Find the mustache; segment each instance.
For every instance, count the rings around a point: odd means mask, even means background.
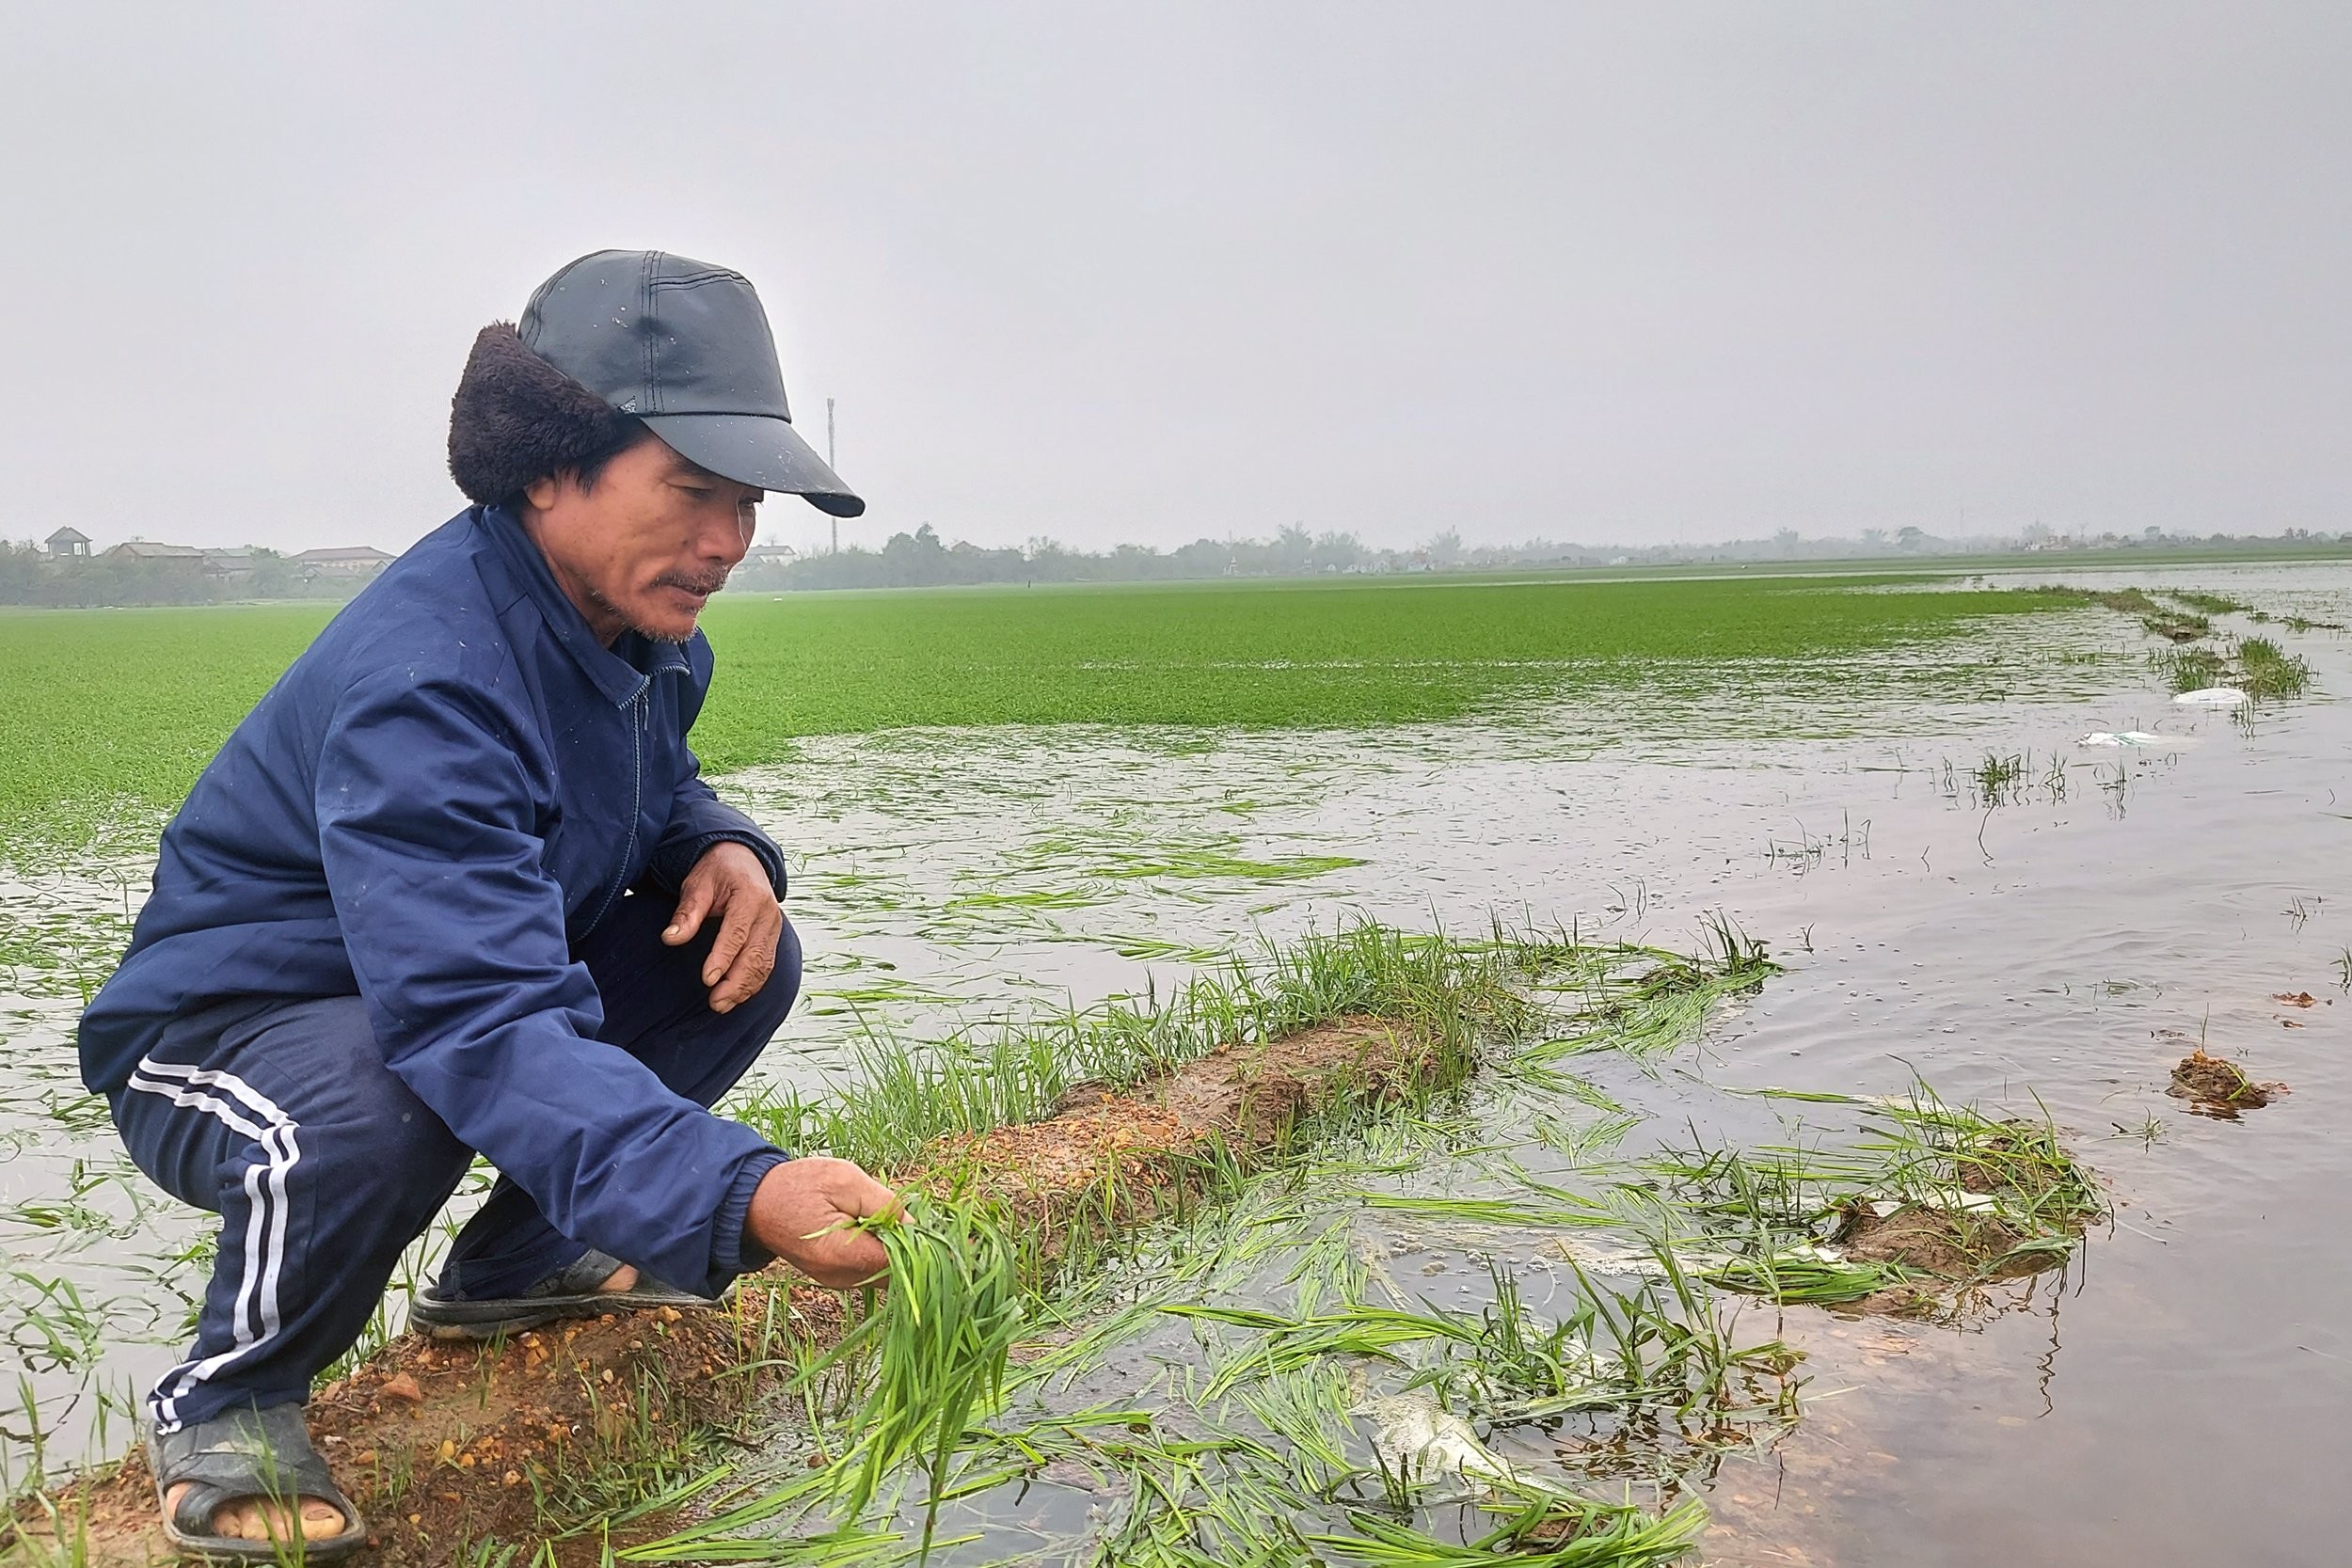
[[[658,585],[676,588],[694,594],[707,596],[722,590],[728,580],[729,570],[723,568],[713,573],[699,575],[667,574],[656,579]]]

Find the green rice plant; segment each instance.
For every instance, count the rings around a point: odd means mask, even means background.
[[[2068,587],[2043,590],[2072,602],[2092,604],[2137,617],[2147,634],[2181,641],[2201,637],[2210,630],[2210,622],[2203,616],[2157,601],[2141,589],[2089,590]],[[2192,594],[2169,592],[2166,596],[2199,610],[2209,606],[2196,603]]]
[[[2185,647],[2154,655],[2153,662],[2175,693],[2224,685],[2232,673],[2228,659],[2217,650],[2201,647]]]
[[[1458,1316],[1434,1310],[1419,1313],[1362,1305],[1347,1306],[1327,1313],[1294,1317],[1263,1309],[1177,1303],[1159,1308],[1169,1315],[1261,1331],[1263,1336],[1250,1352],[1227,1363],[1203,1390],[1203,1399],[1218,1399],[1247,1379],[1283,1376],[1330,1356],[1370,1357],[1402,1363],[1395,1347],[1441,1339],[1474,1339],[1476,1324]]]
[[[2024,753],[2012,753],[2005,757],[1989,752],[1970,775],[1980,798],[1990,801],[2000,800],[2011,787],[2023,779],[2027,769],[2027,759]]]
[[[1727,998],[1752,991],[1779,970],[1762,944],[1746,938],[1719,912],[1702,927],[1702,949],[1692,956],[1660,948],[1620,946],[1582,952],[1569,964],[1576,1005],[1565,1020],[1565,1029],[1518,1046],[1507,1058],[1508,1069],[1550,1090],[1577,1093],[1557,1065],[1567,1057],[1597,1051],[1616,1051],[1638,1059],[1653,1058],[1692,1040],[1714,1007]]]
[[[1521,1568],[1648,1568],[1676,1561],[1693,1545],[1707,1519],[1704,1505],[1692,1498],[1656,1518],[1633,1508],[1591,1504],[1588,1512],[1564,1513],[1549,1499],[1530,1506],[1486,1535],[1463,1544],[1449,1543],[1373,1513],[1357,1511],[1347,1516],[1357,1535],[1322,1532],[1307,1535],[1308,1542],[1374,1568],[1488,1568],[1503,1560]]]
[[[1686,1151],[1665,1149],[1641,1162],[1641,1169],[1661,1180],[1677,1211],[1710,1227],[1806,1231],[1829,1212],[1830,1203],[1818,1189],[1803,1151],[1788,1149],[1755,1151],[1722,1148]],[[1848,1096],[1830,1097],[1846,1102]]]
[[[865,1391],[842,1427],[848,1439],[835,1458],[788,1483],[723,1509],[678,1532],[613,1552],[616,1560],[633,1561],[752,1561],[851,1565],[926,1559],[938,1546],[958,1544],[936,1536],[938,1511],[957,1492],[949,1472],[972,1428],[1002,1401],[1009,1350],[1024,1325],[1018,1264],[1012,1241],[977,1207],[912,1196],[901,1212],[870,1225],[891,1259],[887,1286],[866,1288],[864,1316],[837,1346],[821,1357],[803,1358],[792,1380],[817,1433],[829,1426],[809,1389],[846,1369],[865,1369]],[[911,1553],[897,1531],[869,1529],[858,1524],[888,1480],[905,1467],[927,1479],[922,1535]],[[804,1519],[819,1507],[838,1508],[847,1521],[811,1534],[741,1534],[780,1520]],[[603,1529],[650,1509],[642,1505],[595,1516]],[[679,1481],[693,1494],[710,1490],[719,1478],[706,1470]],[[637,1494],[659,1490],[640,1478]]]
[[[1596,1201],[1562,1192],[1551,1205],[1535,1205],[1519,1198],[1421,1196],[1369,1192],[1359,1195],[1366,1209],[1474,1224],[1518,1226],[1553,1228],[1581,1226],[1607,1226],[1616,1223],[1614,1214]]]
[[[2311,675],[2310,662],[2301,656],[2290,654],[2266,638],[2247,638],[2227,654],[2202,648],[2175,650],[2157,657],[2157,665],[2176,692],[2221,685],[2235,685],[2255,701],[2298,696],[2307,689]]]
[[[870,1286],[866,1315],[836,1354],[849,1357],[871,1348],[878,1369],[875,1381],[853,1422],[854,1443],[838,1466],[843,1499],[852,1518],[863,1513],[887,1476],[910,1461],[924,1468],[931,1484],[924,1532],[929,1544],[948,1466],[976,1411],[990,1409],[1002,1398],[1008,1353],[1023,1323],[1013,1247],[1002,1230],[973,1207],[910,1198],[903,1213],[873,1226],[890,1259],[890,1272],[877,1306]]]
[[[1362,578],[1332,582],[722,595],[704,614],[722,672],[695,728],[695,747],[712,774],[791,756],[799,737],[929,727],[1009,724],[1184,726],[1193,732],[1225,726],[1340,728],[1449,719],[1565,689],[1627,689],[1678,664],[1805,659],[1926,645],[1996,619],[2049,612],[2074,602],[2042,591],[1947,592],[1920,585],[1860,592],[1836,579],[1458,582]],[[111,819],[129,818],[151,832],[155,815],[173,808],[224,737],[324,625],[332,605],[34,612],[0,614],[0,654],[15,675],[0,708],[11,744],[0,753],[0,831],[77,845]]]
[[[1285,943],[1264,942],[1189,979],[1164,999],[1153,987],[1140,1002],[1114,999],[1092,1008],[1037,1015],[1002,1026],[989,1037],[914,1042],[869,1029],[854,1045],[855,1075],[848,1091],[814,1101],[788,1087],[770,1088],[727,1109],[784,1147],[822,1149],[878,1170],[903,1165],[934,1138],[1042,1118],[1080,1082],[1123,1086],[1224,1045],[1262,1042],[1342,1017],[1367,1015],[1389,1019],[1433,1048],[1433,1082],[1450,1082],[1467,1074],[1486,1037],[1514,1037],[1532,1029],[1539,1009],[1516,989],[1521,960],[1513,949],[1415,934],[1358,920]]]
[[[1447,1364],[1412,1381],[1436,1386],[1497,1422],[1541,1419],[1565,1411],[1622,1402],[1625,1389],[1603,1370],[1585,1337],[1597,1316],[1588,1298],[1568,1321],[1540,1323],[1523,1299],[1516,1276],[1499,1261],[1488,1261],[1492,1298],[1477,1312],[1474,1336],[1451,1347]]]
[[[1539,1142],[1571,1164],[1581,1167],[1592,1167],[1612,1153],[1629,1133],[1640,1126],[1643,1117],[1621,1110],[1588,1122],[1573,1122],[1547,1112],[1538,1112],[1533,1119],[1533,1130]]]
[[[2206,616],[2161,607],[2157,612],[2142,619],[2143,629],[2150,635],[2161,637],[2175,642],[2188,641],[2209,635],[2212,624]]]
[[[1286,1481],[1305,1497],[1327,1495],[1355,1470],[1345,1447],[1352,1429],[1348,1414],[1353,1399],[1347,1376],[1337,1367],[1318,1362],[1291,1376],[1268,1378],[1235,1390],[1235,1398],[1261,1426],[1288,1446]]]
[[[651,1541],[609,1548],[611,1560],[625,1562],[671,1562],[692,1563],[739,1562],[776,1564],[787,1568],[884,1568],[914,1556],[900,1531],[845,1526],[803,1536],[740,1536],[734,1533],[773,1517],[754,1505],[728,1511],[671,1534]]]
[[[2302,656],[2288,654],[2267,639],[2249,638],[2238,644],[2239,683],[2253,700],[2298,696],[2307,689],[2311,673],[2309,663]]]
[[[1913,1272],[1894,1263],[1852,1260],[1805,1242],[1782,1247],[1738,1253],[1697,1270],[1698,1276],[1712,1285],[1786,1305],[1832,1306],[1860,1300],[1914,1279]]]
[[[2092,1177],[2063,1147],[2050,1120],[1997,1119],[1971,1107],[1948,1105],[1922,1083],[1905,1099],[1861,1101],[1843,1096],[1797,1097],[1856,1104],[1865,1126],[1845,1145],[1666,1152],[1645,1162],[1671,1211],[1698,1226],[1693,1265],[1708,1283],[1788,1304],[1833,1305],[1922,1282],[1923,1275],[1899,1262],[1846,1256],[1832,1243],[1852,1224],[1904,1211],[1958,1217],[1942,1239],[1967,1251],[1972,1279],[2034,1271],[2071,1255],[2082,1231],[2107,1212]]]
[[[2165,596],[2206,614],[2248,613],[2253,608],[2241,601],[2221,594],[2197,590],[2168,590]]]
[[[1922,1082],[1906,1100],[1880,1102],[1869,1114],[1881,1130],[1857,1143],[1856,1151],[1893,1196],[1932,1207],[1963,1201],[1965,1194],[1989,1198],[2003,1220],[2032,1232],[2071,1234],[2105,1216],[2108,1209],[2091,1175],[2063,1146],[2046,1111],[2039,1120],[1993,1118],[1973,1107],[1948,1105]]]

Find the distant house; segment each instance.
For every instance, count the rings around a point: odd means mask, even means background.
[[[45,540],[45,548],[52,556],[76,556],[85,557],[90,554],[90,539],[69,525],[58,529]]]
[[[256,563],[255,553],[250,546],[203,549],[207,575],[224,583],[241,582],[253,577]]]
[[[787,543],[767,543],[752,546],[746,554],[742,564],[753,567],[783,567],[790,565],[799,559],[797,550]]]
[[[192,579],[206,575],[207,563],[204,551],[194,546],[168,544],[135,539],[119,545],[103,553],[109,558],[135,561],[154,565],[172,575],[183,575]]]
[[[306,550],[288,558],[296,574],[305,580],[361,580],[373,577],[395,558],[389,553],[368,546],[340,546]]]
[[[201,562],[206,553],[199,547],[134,539],[117,546],[103,553],[112,557],[144,560],[180,560]]]

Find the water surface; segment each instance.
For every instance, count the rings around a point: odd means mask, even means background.
[[[1720,909],[1789,968],[1649,1091],[1646,1139],[1669,1137],[1673,1106],[1740,1085],[1894,1094],[1922,1076],[1946,1097],[2052,1115],[2109,1187],[2117,1212],[2063,1283],[1966,1332],[1788,1310],[1772,1329],[1809,1354],[1806,1420],[1767,1454],[1729,1465],[1710,1487],[1712,1561],[2323,1563],[2352,1527],[2338,1446],[2352,1396],[2347,1127],[2352,798],[2339,787],[2352,730],[2352,643],[2268,628],[2318,671],[2312,696],[2242,718],[2170,705],[2129,622],[2086,610],[1944,646],[1935,665],[1661,671],[1623,693],[1442,726],[1317,736],[1065,729],[899,734],[809,741],[796,761],[725,781],[794,859],[792,911],[811,957],[808,996],[765,1069],[813,1087],[837,1079],[858,1029],[929,1035],[1029,1007],[1141,992],[1239,945],[1360,913],[1411,927],[1479,931],[1496,914],[1678,946]],[[167,1361],[201,1279],[201,1226],[143,1185],[73,1081],[69,1030],[83,990],[103,974],[145,880],[135,840],[77,861],[8,869],[0,950],[7,1111],[0,1113],[0,1329],[59,1452],[101,1442],[100,1411]],[[2114,581],[2211,588],[2280,612],[2352,623],[2352,568],[2303,566],[2130,571]],[[2185,1040],[2200,1040],[2296,1092],[2233,1123],[2192,1116],[2162,1091]],[[2026,787],[1989,803],[1967,777],[1987,753],[2026,758]],[[2176,737],[2138,752],[2076,746],[2090,732],[2137,729]],[[1412,1243],[1460,1274],[1476,1243],[1416,1232]],[[19,1473],[30,1458],[23,1416],[6,1426]]]

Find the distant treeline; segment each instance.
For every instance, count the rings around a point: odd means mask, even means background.
[[[314,598],[346,594],[358,584],[304,580],[296,566],[275,550],[252,548],[232,573],[211,568],[201,557],[142,558],[106,553],[85,556],[54,556],[34,546],[0,541],[0,604],[68,608],[181,605],[259,599]]]
[[[1770,538],[1695,546],[1594,546],[1538,539],[1509,546],[1470,546],[1451,529],[1410,549],[1374,548],[1351,532],[1284,528],[1272,540],[1202,538],[1168,551],[1132,544],[1091,552],[1041,538],[1020,547],[989,548],[961,541],[946,545],[929,525],[894,534],[879,550],[857,547],[777,561],[757,551],[733,575],[736,587],[770,591],[1056,582],[1130,582],[1554,568],[1640,567],[1714,562],[1783,562],[2015,554],[2023,564],[2043,550],[2112,552],[2123,561],[2179,550],[2303,551],[2352,539],[2294,528],[2278,536],[2133,534],[2060,537],[2034,529],[2024,538],[1944,538],[1912,528],[1864,531],[1858,538],[1806,539],[1786,529]],[[223,572],[188,557],[53,556],[31,545],[0,543],[0,604],[66,607],[159,605],[344,596],[362,584],[349,578],[318,578],[272,549],[246,549],[235,571]]]
[[[1865,531],[1859,538],[1805,539],[1788,530],[1765,539],[1700,546],[1591,546],[1537,539],[1513,546],[1469,546],[1451,530],[1412,549],[1375,549],[1350,532],[1285,528],[1273,540],[1204,538],[1168,551],[1130,544],[1093,553],[1040,538],[1025,547],[989,548],[960,541],[948,546],[928,523],[913,533],[895,533],[879,550],[852,547],[775,562],[755,558],[736,572],[737,586],[759,589],[824,589],[1009,583],[1146,581],[1204,578],[1624,566],[1634,567],[1711,562],[1834,561],[2013,553],[2029,559],[2036,550],[2109,549],[2127,556],[2187,548],[2299,549],[2336,542],[2335,537],[2294,529],[2278,537],[2180,536],[2151,531],[2064,540],[2037,530],[2027,538],[1946,539],[1915,528]]]

